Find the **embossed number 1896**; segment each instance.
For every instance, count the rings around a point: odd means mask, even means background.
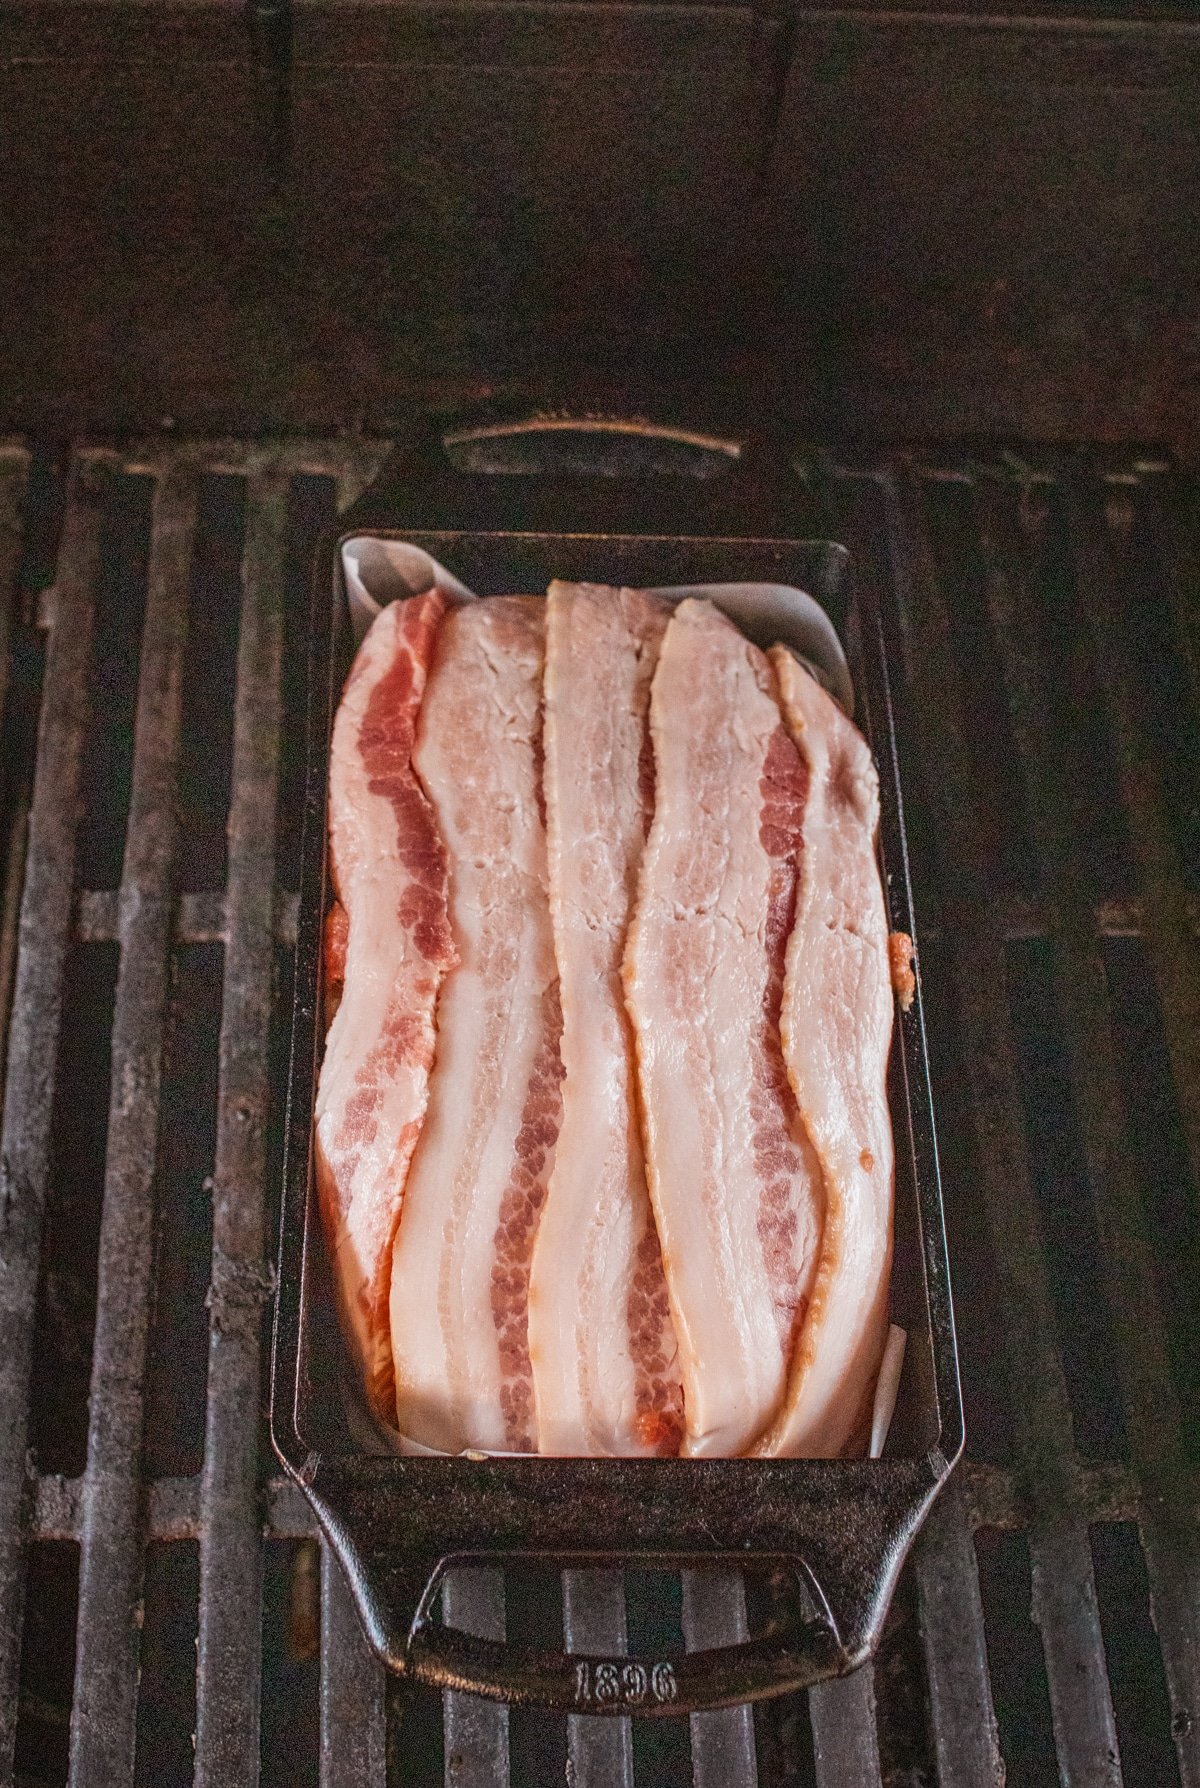
[[[673,1667],[667,1660],[654,1663],[649,1671],[641,1664],[602,1663],[594,1666],[582,1661],[575,1665],[575,1700],[580,1707],[637,1706],[649,1699],[659,1703],[673,1702],[677,1698],[678,1690]]]

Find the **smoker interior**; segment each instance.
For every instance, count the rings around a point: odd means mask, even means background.
[[[10,445],[3,459],[6,585],[4,998],[6,1002],[4,1444],[30,1463],[3,1557],[4,1728],[22,1783],[66,1780],[75,1704],[74,1779],[290,1783],[552,1783],[572,1761],[575,1783],[977,1783],[1073,1780],[1161,1783],[1195,1780],[1197,1155],[1196,905],[1200,867],[1196,483],[1148,455],[918,452],[859,466],[797,449],[776,532],[846,540],[861,578],[890,581],[905,619],[896,662],[909,724],[901,741],[967,1411],[969,1453],[907,1567],[876,1665],[801,1698],[679,1722],[595,1723],[397,1691],[366,1652],[335,1563],[321,1556],[306,1503],[278,1477],[261,1415],[298,847],[300,661],[312,547],[382,458],[385,444],[191,445],[157,442],[55,457]],[[536,1644],[621,1627],[642,1651],[734,1637],[746,1616],[736,1579],[632,1572],[597,1582],[530,1570],[460,1574],[448,1592],[453,1622]],[[763,1586],[745,1591],[751,1625]]]
[[[0,1777],[21,1783],[516,1787],[786,1788],[1200,1784],[1200,1317],[1200,993],[1200,496],[1196,476],[1200,263],[1200,20],[1171,0],[599,4],[492,0],[0,1],[0,1058]],[[399,1691],[367,1655],[339,1572],[269,1451],[264,1404],[299,858],[302,658],[312,555],[400,441],[425,470],[396,500],[396,528],[834,538],[900,611],[893,665],[969,1444],[903,1575],[875,1666],[804,1696],[687,1721],[591,1722]],[[676,1650],[735,1639],[760,1619],[767,1586],[729,1574],[528,1570],[452,1576],[446,1618],[527,1645]],[[495,432],[537,409],[689,424],[684,442],[645,429]]]

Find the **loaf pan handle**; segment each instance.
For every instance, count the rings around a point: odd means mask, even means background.
[[[445,1572],[500,1562],[492,1555],[455,1555],[436,1561],[391,1554],[390,1569],[377,1564],[360,1575],[354,1555],[342,1554],[374,1645],[399,1677],[438,1690],[468,1692],[501,1702],[579,1713],[655,1716],[681,1715],[755,1701],[802,1689],[855,1668],[872,1651],[903,1550],[884,1546],[882,1564],[866,1537],[854,1536],[838,1561],[828,1558],[818,1581],[806,1560],[777,1558],[776,1608],[761,1634],[741,1643],[672,1656],[586,1653],[527,1649],[436,1623],[434,1614]],[[725,1555],[658,1560],[662,1566],[727,1568],[742,1561]],[[613,1568],[611,1559],[555,1557],[554,1563]]]
[[[501,418],[452,429],[441,437],[441,449],[455,469],[468,475],[532,472],[553,476],[564,471],[596,475],[676,475],[703,481],[735,467],[744,450],[740,439],[679,424],[623,414],[561,413]]]
[[[416,1623],[406,1652],[405,1675],[431,1688],[469,1692],[506,1703],[588,1714],[654,1716],[680,1715],[745,1703],[804,1688],[845,1671],[856,1661],[841,1647],[829,1622],[823,1618],[799,1619],[745,1643],[664,1658],[639,1655],[600,1655],[525,1650],[470,1635],[454,1628],[436,1628],[427,1616]]]
[[[709,1549],[698,1543],[709,1524],[695,1521],[676,1471],[658,1509],[638,1500],[637,1473],[627,1488],[596,1483],[591,1461],[559,1461],[568,1478],[561,1503],[546,1508],[535,1475],[497,1462],[417,1461],[312,1458],[301,1480],[349,1579],[368,1637],[381,1659],[399,1678],[441,1690],[465,1691],[501,1701],[573,1712],[659,1716],[697,1712],[781,1695],[850,1672],[872,1654],[907,1550],[951,1463],[936,1449],[918,1458],[841,1462],[842,1485],[829,1482],[836,1462],[795,1461],[796,1484],[771,1461],[754,1462],[764,1476],[752,1512],[758,1540],[729,1522],[735,1545]],[[434,1619],[444,1576],[460,1569],[532,1563],[564,1570],[743,1568],[750,1561],[772,1568],[773,1608],[760,1633],[742,1643],[668,1657],[525,1649],[503,1642],[498,1632],[478,1636]],[[664,1544],[653,1548],[635,1532],[622,1554],[577,1550],[580,1531],[611,1531],[622,1499],[656,1526]],[[504,1542],[490,1550],[437,1546],[447,1523],[482,1505]],[[737,1495],[737,1472],[752,1461],[699,1462],[726,1468],[719,1488],[726,1498]]]

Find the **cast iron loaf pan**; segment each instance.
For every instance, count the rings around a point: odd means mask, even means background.
[[[883,1457],[872,1460],[627,1460],[400,1456],[373,1425],[348,1362],[337,1318],[315,1189],[313,1104],[323,1038],[322,920],[330,900],[326,846],[327,763],[331,727],[353,644],[339,544],[318,562],[311,613],[302,863],[272,1377],[271,1437],[284,1467],[305,1493],[345,1570],[370,1641],[388,1667],[409,1681],[566,1710],[665,1716],[783,1694],[852,1670],[873,1652],[905,1553],[963,1448],[962,1412],[921,996],[897,1019],[888,1083],[896,1147],[896,1223],[891,1316],[909,1335],[897,1406]],[[477,594],[543,593],[552,577],[645,587],[760,581],[807,590],[842,627],[855,687],[856,718],[875,752],[882,786],[881,852],[891,928],[914,931],[886,641],[890,621],[867,597],[850,593],[848,555],[829,542],[395,529],[367,503],[348,534],[402,539],[427,551]],[[579,1566],[673,1567],[754,1562],[775,1567],[775,1612],[748,1643],[669,1658],[530,1652],[465,1634],[434,1620],[440,1580],[449,1566],[522,1561]]]

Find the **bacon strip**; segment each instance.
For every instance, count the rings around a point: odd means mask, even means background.
[[[395,1410],[387,1307],[392,1249],[410,1157],[423,1120],[434,1047],[434,1007],[441,979],[456,957],[448,920],[446,859],[431,809],[412,772],[411,755],[426,669],[446,603],[437,591],[386,607],[372,625],[355,659],[334,723],[330,768],[330,850],[336,899],[325,930],[327,1009],[332,1011],[316,1100],[316,1149],[318,1190],[343,1311],[373,1408],[389,1422]]]
[[[450,853],[450,916],[460,961],[444,984],[437,1015],[438,1043],[426,1122],[413,1160],[393,1256],[391,1321],[398,1427],[411,1440],[441,1450],[536,1451],[535,1412],[527,1333],[530,1258],[561,1116],[560,1011],[548,902],[545,830],[539,809],[544,603],[510,596],[453,609],[443,624],[420,716],[414,763]]]
[[[675,1454],[682,1435],[682,1397],[675,1336],[646,1181],[637,1116],[632,1036],[622,996],[621,961],[652,802],[652,758],[647,748],[650,684],[670,608],[640,592],[555,582],[547,597],[546,775],[551,907],[562,1000],[563,1120],[533,1259],[529,1309],[529,1341],[537,1403],[539,1448],[544,1454]]]
[[[892,1242],[893,1145],[885,1079],[893,1019],[886,913],[875,853],[879,808],[877,775],[866,742],[834,702],[784,648],[770,651],[788,727],[810,770],[797,915],[788,946],[782,1025],[783,1050],[792,1084],[824,1173],[827,1202],[818,1273],[792,1366],[785,1406],[757,1450],[766,1454],[833,1457],[864,1442],[885,1335]]]
[[[807,782],[803,762],[783,728],[768,660],[709,603],[686,599],[676,610],[665,636],[650,699],[657,797],[625,959],[626,996],[636,1035],[648,1177],[680,1351],[688,1454],[720,1456],[745,1452],[772,1419],[784,1395],[794,1336],[803,1319],[819,1246],[823,1206],[822,1178],[783,1067],[778,1030],[785,942],[790,929]]]

